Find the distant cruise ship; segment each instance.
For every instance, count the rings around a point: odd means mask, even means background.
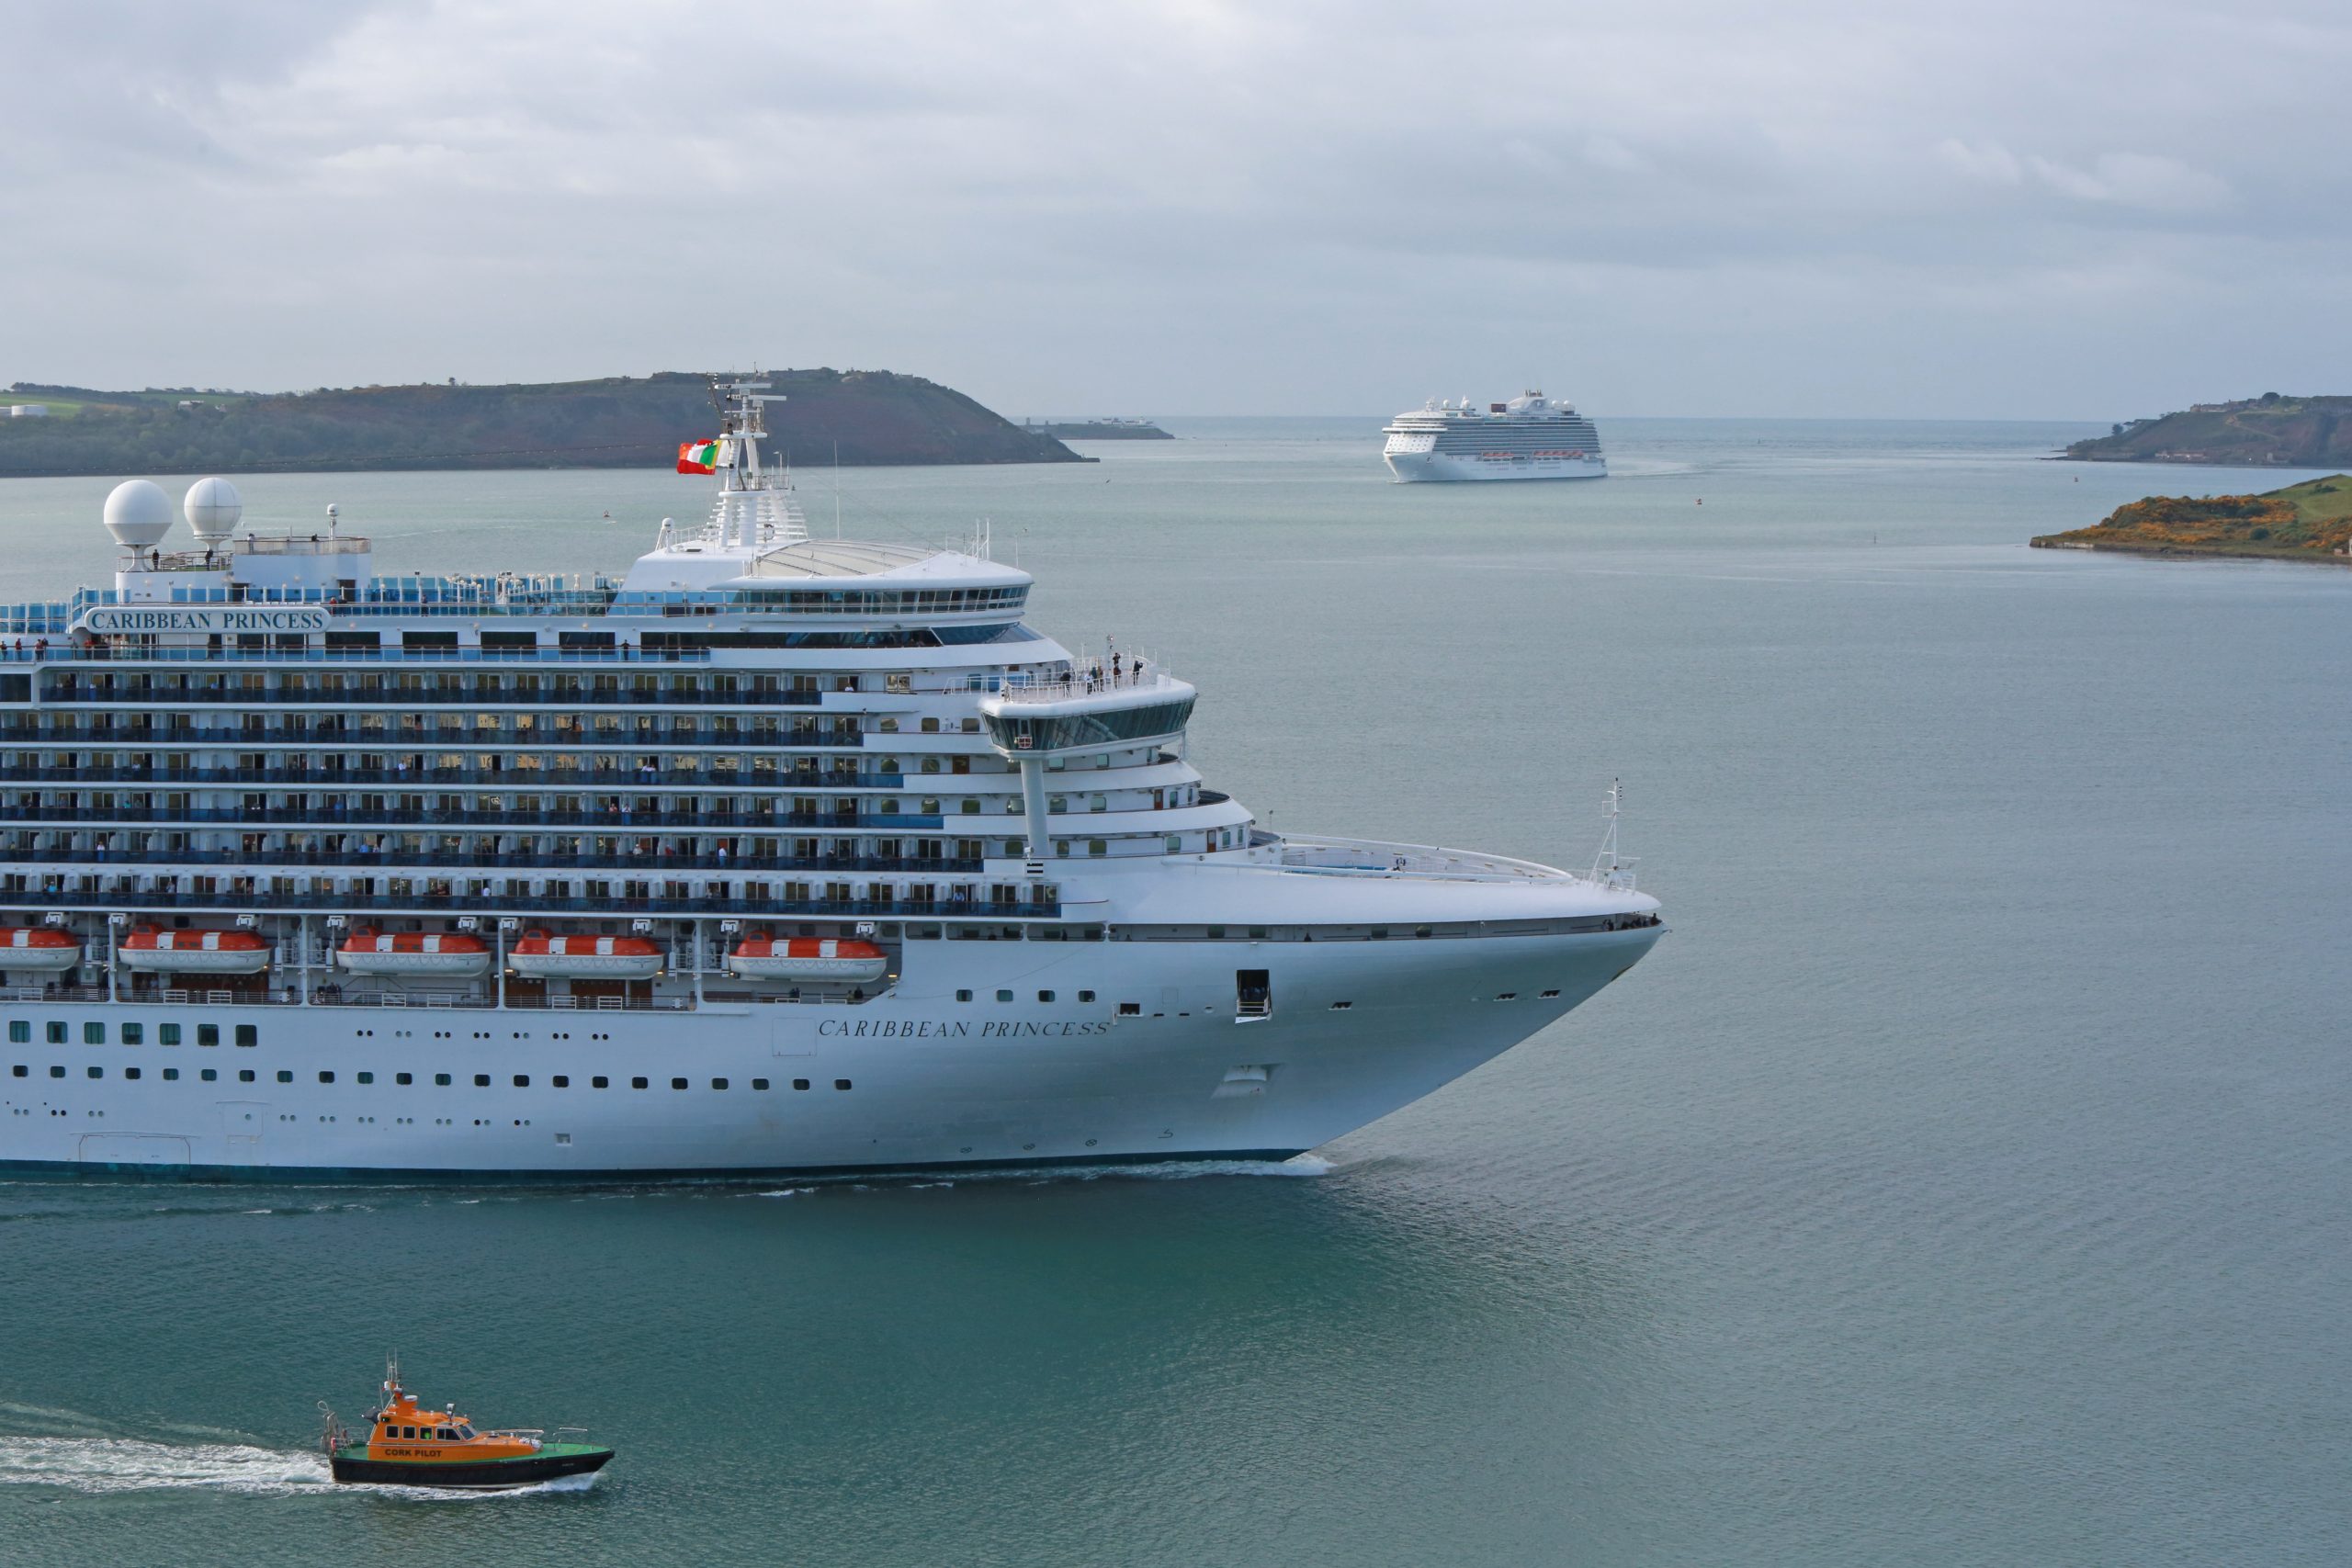
[[[0,1169],[218,1177],[689,1175],[1295,1154],[1414,1101],[1556,1021],[1634,964],[1660,937],[1659,908],[1609,850],[1587,875],[1467,850],[1275,834],[1185,760],[1195,688],[1125,649],[1082,655],[1025,625],[1032,578],[988,551],[817,539],[760,460],[762,385],[734,384],[717,441],[689,445],[680,467],[719,479],[707,522],[670,525],[623,577],[383,575],[354,534],[242,532],[235,491],[206,479],[187,497],[192,547],[165,547],[174,515],[157,486],[129,480],[106,505],[119,557],[111,586],[0,613]]]
[[[1596,427],[1569,404],[1550,400],[1532,389],[1519,397],[1480,408],[1467,401],[1435,400],[1400,414],[1386,429],[1385,458],[1398,482],[1600,478],[1607,472]]]

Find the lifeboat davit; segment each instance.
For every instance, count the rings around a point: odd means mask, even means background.
[[[878,982],[888,974],[888,955],[879,946],[862,941],[805,938],[779,939],[754,937],[734,948],[729,965],[735,974],[751,978],[803,981]]]
[[[162,973],[238,975],[257,973],[266,968],[270,959],[269,942],[254,932],[239,930],[192,930],[163,931],[145,927],[132,931],[122,942],[122,958],[134,969]]]
[[[392,976],[475,977],[487,974],[492,959],[489,947],[479,938],[462,933],[385,932],[359,929],[344,942],[336,953],[336,964],[356,975]]]
[[[510,953],[510,963],[518,975],[537,978],[645,980],[660,976],[663,966],[662,952],[654,942],[639,937],[550,936],[544,932],[530,932],[519,939]]]
[[[0,971],[12,970],[61,971],[74,966],[82,958],[82,943],[68,932],[50,928],[0,928]]]

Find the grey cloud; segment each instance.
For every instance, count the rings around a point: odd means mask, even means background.
[[[484,378],[648,368],[760,354],[918,369],[1014,409],[1383,409],[1438,390],[1517,380],[1536,360],[1598,406],[1656,412],[2108,412],[2145,403],[2150,323],[2174,321],[2182,396],[2324,376],[2346,347],[2338,264],[2347,211],[2333,95],[2352,59],[2352,30],[2331,6],[1824,5],[1673,0],[1630,14],[1495,0],[1470,12],[1408,5],[801,5],[715,16],[704,7],[526,0],[507,6],[232,5],[33,11],[0,77],[25,129],[0,144],[0,376],[288,385],[458,374]],[[698,321],[696,300],[747,286],[762,342]]]

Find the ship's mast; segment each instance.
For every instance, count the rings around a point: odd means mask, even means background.
[[[709,391],[721,425],[718,465],[721,485],[706,531],[707,541],[718,547],[764,549],[804,541],[808,536],[805,524],[790,500],[788,483],[772,481],[763,466],[759,443],[765,438],[764,404],[786,400],[769,392],[771,383],[755,378],[712,376]]]

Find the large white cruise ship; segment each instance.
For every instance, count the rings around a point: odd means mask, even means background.
[[[1637,961],[1660,936],[1658,908],[1610,853],[1587,875],[1478,852],[1270,833],[1183,760],[1194,689],[1149,659],[1080,656],[1022,624],[1032,579],[987,552],[809,538],[785,485],[762,471],[759,383],[732,383],[714,461],[720,491],[700,527],[670,525],[622,579],[377,575],[365,537],[242,533],[234,490],[209,479],[189,491],[187,547],[165,547],[174,509],[157,486],[128,481],[106,503],[119,556],[114,588],[0,611],[0,1168],[189,1177],[611,1178],[1292,1156],[1428,1094],[1556,1020]]]
[[[1595,426],[1571,405],[1549,400],[1539,390],[1530,390],[1507,401],[1477,406],[1467,401],[1431,400],[1419,409],[1400,413],[1387,428],[1385,458],[1398,482],[1605,478],[1606,465]]]

